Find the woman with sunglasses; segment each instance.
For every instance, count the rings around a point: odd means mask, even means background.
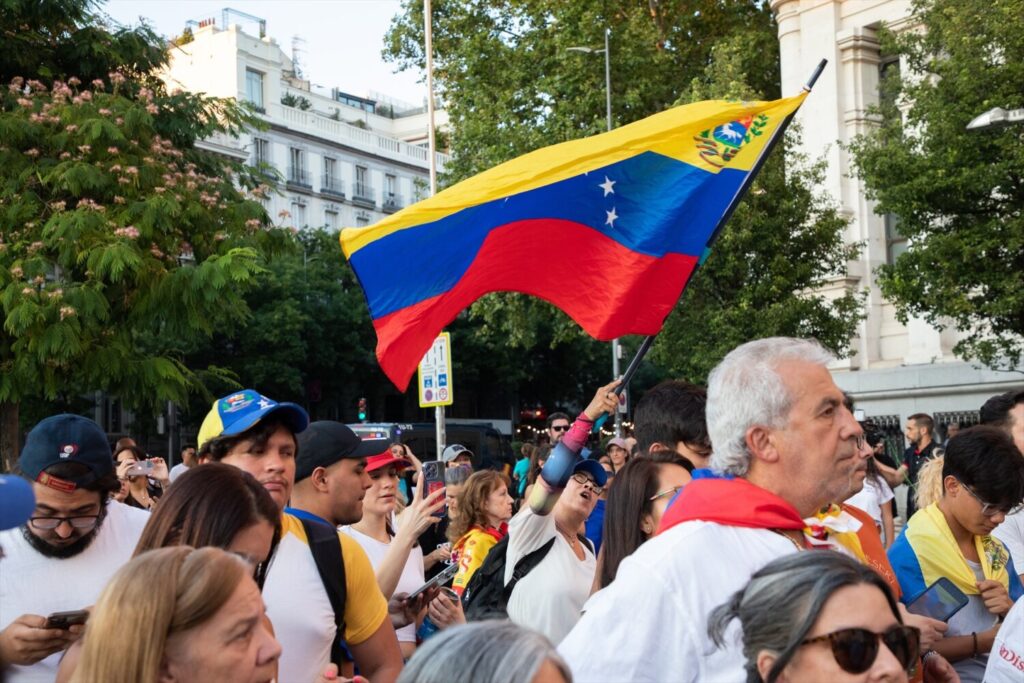
[[[743,650],[746,660],[747,683],[804,683],[905,682],[918,657],[919,631],[903,624],[896,603],[883,579],[872,569],[841,553],[826,551],[812,551],[788,555],[773,561],[754,574],[746,586],[711,614],[707,630],[718,647],[741,635],[732,623],[737,619],[742,630]]]
[[[646,456],[629,460],[615,476],[614,484],[609,486],[605,512],[605,524],[594,590],[604,588],[614,580],[620,563],[657,532],[661,519],[671,500],[691,479],[693,464],[673,451],[654,451]]]

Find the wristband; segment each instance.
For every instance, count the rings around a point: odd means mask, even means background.
[[[973,640],[973,650],[972,657],[979,657],[978,638],[976,632],[972,632],[971,636]]]

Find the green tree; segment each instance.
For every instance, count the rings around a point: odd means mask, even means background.
[[[972,118],[994,107],[1024,108],[1024,4],[1019,0],[916,0],[912,7],[922,29],[899,34],[883,33],[883,50],[900,57],[905,68],[884,83],[879,127],[851,144],[856,173],[865,181],[869,197],[877,201],[876,211],[895,215],[899,230],[909,241],[909,248],[894,263],[880,268],[877,276],[884,296],[895,303],[901,321],[919,315],[940,329],[954,324],[964,335],[954,349],[961,357],[974,358],[993,368],[1020,368],[1024,349],[1024,138],[1021,127],[970,132],[965,128]]]
[[[260,269],[260,253],[281,239],[266,227],[265,209],[234,186],[235,180],[259,193],[254,177],[214,155],[194,148],[195,141],[216,131],[237,133],[250,119],[232,103],[179,93],[168,94],[152,72],[165,60],[162,43],[146,28],[108,30],[97,24],[88,1],[36,2],[6,0],[0,27],[0,81],[5,84],[0,96],[0,303],[4,316],[0,339],[0,450],[8,467],[16,456],[19,404],[24,399],[60,400],[97,389],[117,394],[130,406],[151,406],[166,400],[184,401],[188,393],[202,388],[201,376],[188,368],[174,350],[180,339],[206,336],[244,320],[247,311],[242,295]]]
[[[568,47],[602,45],[604,26],[611,27],[611,75],[614,121],[620,126],[678,104],[713,98],[774,98],[780,96],[777,29],[766,3],[702,1],[610,4],[594,0],[556,3],[526,0],[454,1],[435,2],[434,31],[438,83],[450,115],[453,158],[447,181],[456,181],[532,149],[604,131],[604,63],[600,56],[572,53]],[[815,191],[823,169],[794,153],[795,130],[771,158],[659,336],[651,357],[671,374],[702,382],[710,368],[731,348],[751,338],[782,334],[813,336],[838,353],[845,353],[860,316],[860,298],[856,292],[839,292],[832,301],[814,291],[844,273],[857,248],[844,244],[845,221],[828,198]],[[472,307],[470,316],[482,334],[531,353],[549,354],[583,336],[571,319],[546,303],[520,295],[500,294],[483,298]],[[394,20],[384,54],[404,66],[422,65],[422,2],[407,0],[404,14]],[[600,378],[607,377],[607,346],[586,340],[581,357],[595,360]],[[591,396],[594,379],[571,388],[577,399]],[[557,380],[577,379],[568,368],[555,368]],[[532,387],[537,376],[524,383]]]

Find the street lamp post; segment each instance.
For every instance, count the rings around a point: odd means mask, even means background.
[[[590,54],[604,53],[605,65],[606,111],[606,120],[607,130],[611,131],[613,127],[610,70],[610,28],[606,28],[604,34],[604,48],[576,47],[570,47],[566,50]],[[621,347],[618,337],[611,342],[613,359],[612,360],[613,377],[617,379],[620,375],[620,367]],[[616,437],[622,437],[622,421],[621,414],[617,409],[614,416],[614,431]]]

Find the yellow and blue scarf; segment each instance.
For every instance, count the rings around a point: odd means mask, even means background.
[[[978,595],[977,579],[960,550],[944,516],[936,502],[915,514],[887,553],[901,587],[904,602],[909,604],[941,577],[949,579],[966,595]],[[993,536],[976,536],[974,540],[985,578],[997,580],[1006,587],[1012,600],[1017,600],[1024,594],[1024,590],[1005,546]]]

